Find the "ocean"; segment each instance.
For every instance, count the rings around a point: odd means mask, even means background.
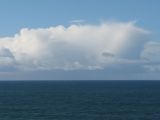
[[[0,82],[0,120],[160,120],[160,81],[100,81],[95,81],[12,81]]]

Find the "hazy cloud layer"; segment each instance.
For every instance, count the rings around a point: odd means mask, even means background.
[[[29,29],[25,28],[23,29],[13,37],[0,38],[0,68],[9,67],[19,70],[52,70],[56,69],[63,70],[88,70],[103,69],[111,66],[117,64],[140,64],[141,60],[147,59],[148,61],[155,62],[151,59],[159,59],[159,54],[160,48],[155,46],[160,46],[159,43],[150,44],[144,49],[145,44],[149,42],[149,32],[137,26],[132,22],[125,23],[117,22],[110,22],[97,25],[70,25],[69,27],[65,27],[61,25],[55,27],[35,29]],[[153,53],[155,58],[152,57]],[[154,52],[156,48],[156,53]]]
[[[144,67],[148,69],[150,71],[154,71],[152,72],[159,71],[160,71],[160,43],[156,42],[148,42],[145,46],[145,47],[143,51],[141,56],[143,60],[144,59],[146,63]]]

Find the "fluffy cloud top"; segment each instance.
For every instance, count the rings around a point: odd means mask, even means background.
[[[67,70],[84,69],[88,70],[101,69],[106,68],[108,65],[118,63],[130,63],[135,60],[140,59],[140,55],[143,49],[145,43],[148,42],[148,38],[149,32],[143,29],[138,27],[132,22],[125,23],[117,22],[111,23],[105,23],[97,25],[78,25],[74,24],[67,27],[61,26],[63,25],[48,28],[30,29],[25,28],[23,29],[13,37],[0,38],[0,67],[8,66],[13,67],[19,70],[49,70],[58,69]]]

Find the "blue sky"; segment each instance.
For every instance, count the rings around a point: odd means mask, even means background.
[[[136,23],[148,29],[157,33],[160,33],[159,27],[160,25],[159,20],[160,22],[160,17],[158,17],[158,14],[160,10],[160,2],[156,0],[120,0],[117,1],[113,0],[87,0],[89,1],[83,0],[71,0],[67,1],[63,0],[44,0],[38,1],[36,0],[32,1],[20,0],[22,1],[16,0],[12,1],[8,0],[1,0],[0,8],[0,12],[1,20],[0,25],[3,30],[1,28],[0,33],[1,37],[2,36],[7,34],[12,35],[16,32],[22,28],[27,27],[35,27],[33,28],[42,27],[47,27],[53,25],[63,24],[64,25],[68,25],[71,20],[84,19],[86,22],[91,23],[96,23],[102,20],[112,20],[129,21],[134,20],[138,22]]]
[[[113,76],[118,75],[120,79],[137,79],[134,77],[126,77],[126,72],[129,71],[130,76],[134,76],[138,74],[134,71],[141,71],[138,75],[140,79],[146,79],[148,74],[151,74],[150,79],[160,79],[160,77],[156,73],[160,72],[160,67],[154,67],[159,65],[159,56],[158,52],[160,51],[159,45],[160,39],[160,21],[159,13],[160,11],[160,1],[156,0],[38,0],[13,0],[15,1],[7,0],[0,0],[0,41],[4,41],[7,37],[7,41],[13,41],[15,40],[18,45],[13,47],[13,43],[1,42],[0,59],[3,57],[0,70],[6,74],[1,73],[2,79],[18,79],[40,79],[34,75],[30,75],[33,70],[28,70],[28,65],[30,69],[38,64],[43,66],[36,68],[45,68],[44,63],[55,67],[44,69],[44,76],[48,79],[56,79],[53,74],[54,74],[57,68],[62,69],[66,64],[62,65],[66,62],[69,67],[71,60],[75,65],[70,65],[81,69],[69,71],[68,75],[77,71],[79,73],[73,77],[75,79],[81,76],[87,68],[96,70],[87,70],[90,77],[88,77],[86,73],[82,79],[93,79],[91,71],[94,75],[97,71],[97,79],[118,79],[111,76],[109,71],[112,71]],[[116,54],[114,48],[112,56],[112,49],[107,48],[107,51],[100,51],[104,56],[111,57],[115,56],[114,61],[119,61],[111,64],[105,63],[102,59],[96,63],[93,61],[92,65],[87,56],[85,60],[83,54],[92,49],[91,47],[88,51],[88,46],[96,47],[92,43],[84,48],[85,44],[79,43],[70,45],[63,47],[67,40],[66,38],[63,38],[66,34],[72,38],[75,36],[70,36],[70,33],[60,33],[62,37],[56,36],[57,39],[66,39],[61,43],[57,43],[52,46],[51,47],[52,41],[42,47],[47,47],[47,49],[39,49],[40,43],[36,41],[41,41],[41,35],[49,31],[46,29],[51,27],[56,29],[56,32],[50,32],[42,37],[45,38],[49,34],[53,35],[59,33],[59,30],[69,31],[71,26],[74,24],[77,26],[72,29],[76,31],[83,30],[87,27],[88,33],[93,33],[92,28],[96,26],[95,31],[103,33],[101,23],[106,22],[105,29],[113,29],[111,33],[115,36],[120,34],[121,29],[128,32],[127,37],[134,41],[138,41],[138,39],[145,39],[152,42],[136,42],[136,47],[129,47],[132,48],[131,53]],[[30,40],[36,38],[33,44],[36,45],[30,48],[21,49],[32,45],[31,41],[22,43],[21,39],[23,40],[30,39]],[[105,50],[106,50],[104,46],[100,46],[91,54],[95,54],[91,56],[87,54],[90,57],[99,54],[99,49],[104,47]],[[47,59],[43,60],[39,60],[44,56],[39,57],[43,51],[47,51],[44,55],[48,54]],[[97,39],[102,39],[102,42],[98,44],[105,43],[100,35],[96,35]],[[105,39],[114,38],[107,33],[106,33]],[[64,70],[62,73],[58,71],[58,76],[65,76]],[[76,36],[77,41],[78,40],[83,41],[81,36]],[[126,66],[124,72],[119,72],[124,65]],[[78,47],[77,44],[83,45],[78,50],[73,47]],[[75,20],[84,22],[82,23],[72,23]],[[63,50],[67,53],[58,52],[54,53],[54,51],[60,51]],[[36,74],[40,73],[39,70],[34,70]],[[142,47],[147,46],[147,47],[139,52]],[[34,64],[29,64],[31,58]],[[25,64],[20,60],[23,57]],[[67,76],[71,76],[65,79],[72,79],[71,75]],[[57,77],[57,79],[64,79],[66,78]],[[38,28],[44,29],[38,32]],[[122,44],[133,43],[131,41]],[[139,55],[139,59],[132,56],[136,56]],[[13,36],[17,33],[18,38]],[[28,74],[32,77],[31,78],[27,78]],[[91,39],[94,36],[88,35]],[[116,40],[113,44],[118,44]],[[128,61],[133,64],[128,65]],[[86,49],[85,52],[80,49]],[[96,56],[97,59],[102,56]],[[136,68],[132,66],[141,66]],[[11,77],[7,78],[9,73]],[[126,47],[122,48],[127,51]],[[84,38],[89,42],[88,38]],[[107,53],[110,49],[111,53]],[[12,63],[8,63],[8,61],[12,61]],[[56,26],[61,25],[61,28]],[[119,42],[122,39],[118,38]],[[33,54],[34,57],[30,58]],[[26,30],[23,28],[29,28]],[[35,29],[32,31],[29,29]],[[95,39],[95,45],[97,43]],[[29,46],[25,45],[29,43]],[[20,53],[17,51],[23,51]],[[49,54],[55,54],[52,56]],[[35,56],[39,56],[36,59]],[[135,59],[129,59],[132,57]],[[146,59],[151,61],[145,61]],[[43,63],[40,61],[46,61]],[[149,70],[143,70],[147,68]],[[101,71],[107,71],[102,73]],[[108,73],[109,76],[105,75]],[[129,23],[129,28],[127,27]],[[124,36],[125,39],[128,39]]]

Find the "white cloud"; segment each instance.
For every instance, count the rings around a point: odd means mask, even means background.
[[[62,25],[54,27],[37,29],[26,29],[28,28],[23,29],[13,37],[0,38],[0,65],[4,64],[7,65],[14,66],[20,70],[43,70],[60,69],[64,70],[85,69],[102,69],[106,67],[111,64],[122,62],[126,62],[133,61],[139,58],[144,45],[148,40],[149,32],[143,29],[136,26],[133,22],[126,23],[116,22],[111,23],[105,23],[98,25],[71,25],[67,27],[62,26]]]

